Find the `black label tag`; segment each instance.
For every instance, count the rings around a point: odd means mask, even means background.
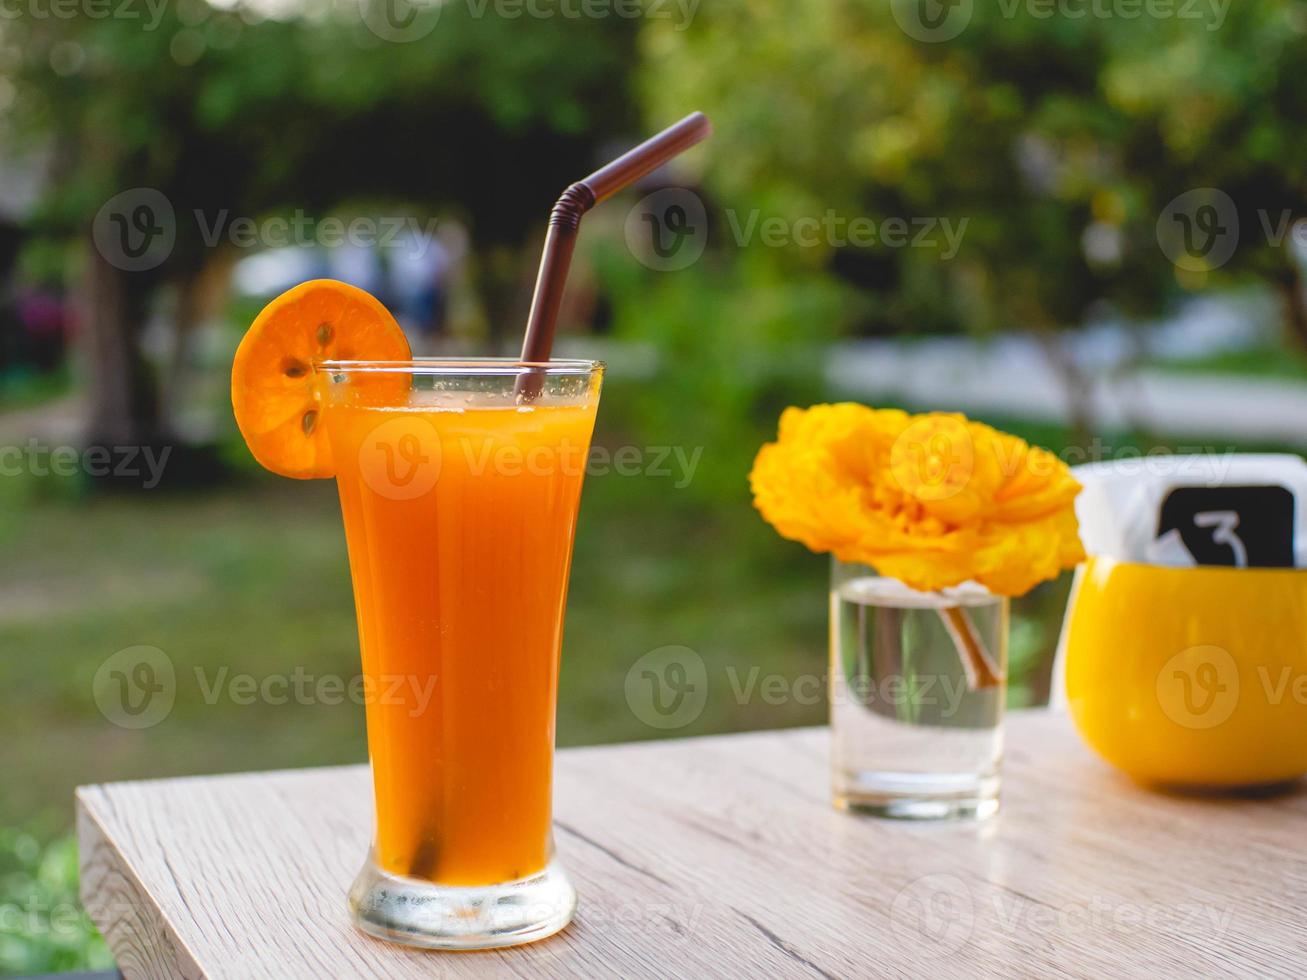
[[[1171,532],[1178,533],[1185,547],[1198,565],[1218,565],[1242,567],[1293,567],[1295,501],[1292,492],[1282,486],[1225,486],[1221,487],[1182,487],[1172,490],[1165,499],[1160,510],[1157,535],[1159,539]]]

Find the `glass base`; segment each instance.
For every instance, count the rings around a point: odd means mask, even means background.
[[[396,876],[379,869],[371,855],[350,890],[349,905],[354,925],[369,935],[402,945],[431,949],[472,950],[512,946],[537,941],[559,932],[572,920],[577,901],[575,890],[557,862],[553,860],[543,871],[528,878],[496,885],[468,887],[441,885],[418,879]]]
[[[912,820],[970,819],[983,820],[995,814],[999,808],[999,777],[995,774],[926,774],[891,772],[837,772],[834,787],[834,803],[839,809],[889,818]]]

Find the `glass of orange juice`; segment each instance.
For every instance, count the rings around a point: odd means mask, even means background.
[[[575,910],[576,893],[553,855],[551,819],[556,696],[568,577],[580,496],[603,374],[600,362],[557,360],[537,365],[499,359],[325,362],[316,366],[341,503],[356,605],[377,829],[370,854],[350,893],[354,923],[369,934],[416,947],[467,949],[514,945],[547,937],[566,926]],[[521,398],[521,378],[530,375],[533,397]]]

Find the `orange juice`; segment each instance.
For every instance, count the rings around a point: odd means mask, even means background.
[[[551,806],[556,694],[567,582],[583,476],[597,407],[599,372],[572,398],[546,397],[521,407],[502,391],[493,394],[415,392],[404,382],[329,393],[325,410],[347,538],[364,672],[368,738],[376,796],[375,862],[387,873],[454,886],[480,886],[519,880],[543,871],[551,858]]]

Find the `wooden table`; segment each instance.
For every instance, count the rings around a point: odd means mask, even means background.
[[[568,750],[558,754],[556,844],[582,898],[576,921],[559,936],[534,946],[482,953],[445,954],[408,951],[357,934],[347,920],[344,896],[368,845],[371,799],[367,771],[354,767],[91,786],[78,791],[83,900],[128,977],[332,978],[351,977],[851,977],[916,975],[1143,976],[1303,975],[1307,959],[1307,791],[1259,799],[1174,797],[1138,789],[1091,756],[1059,715],[1026,711],[1010,718],[1002,812],[986,824],[910,824],[849,816],[828,803],[827,731],[797,730]]]

